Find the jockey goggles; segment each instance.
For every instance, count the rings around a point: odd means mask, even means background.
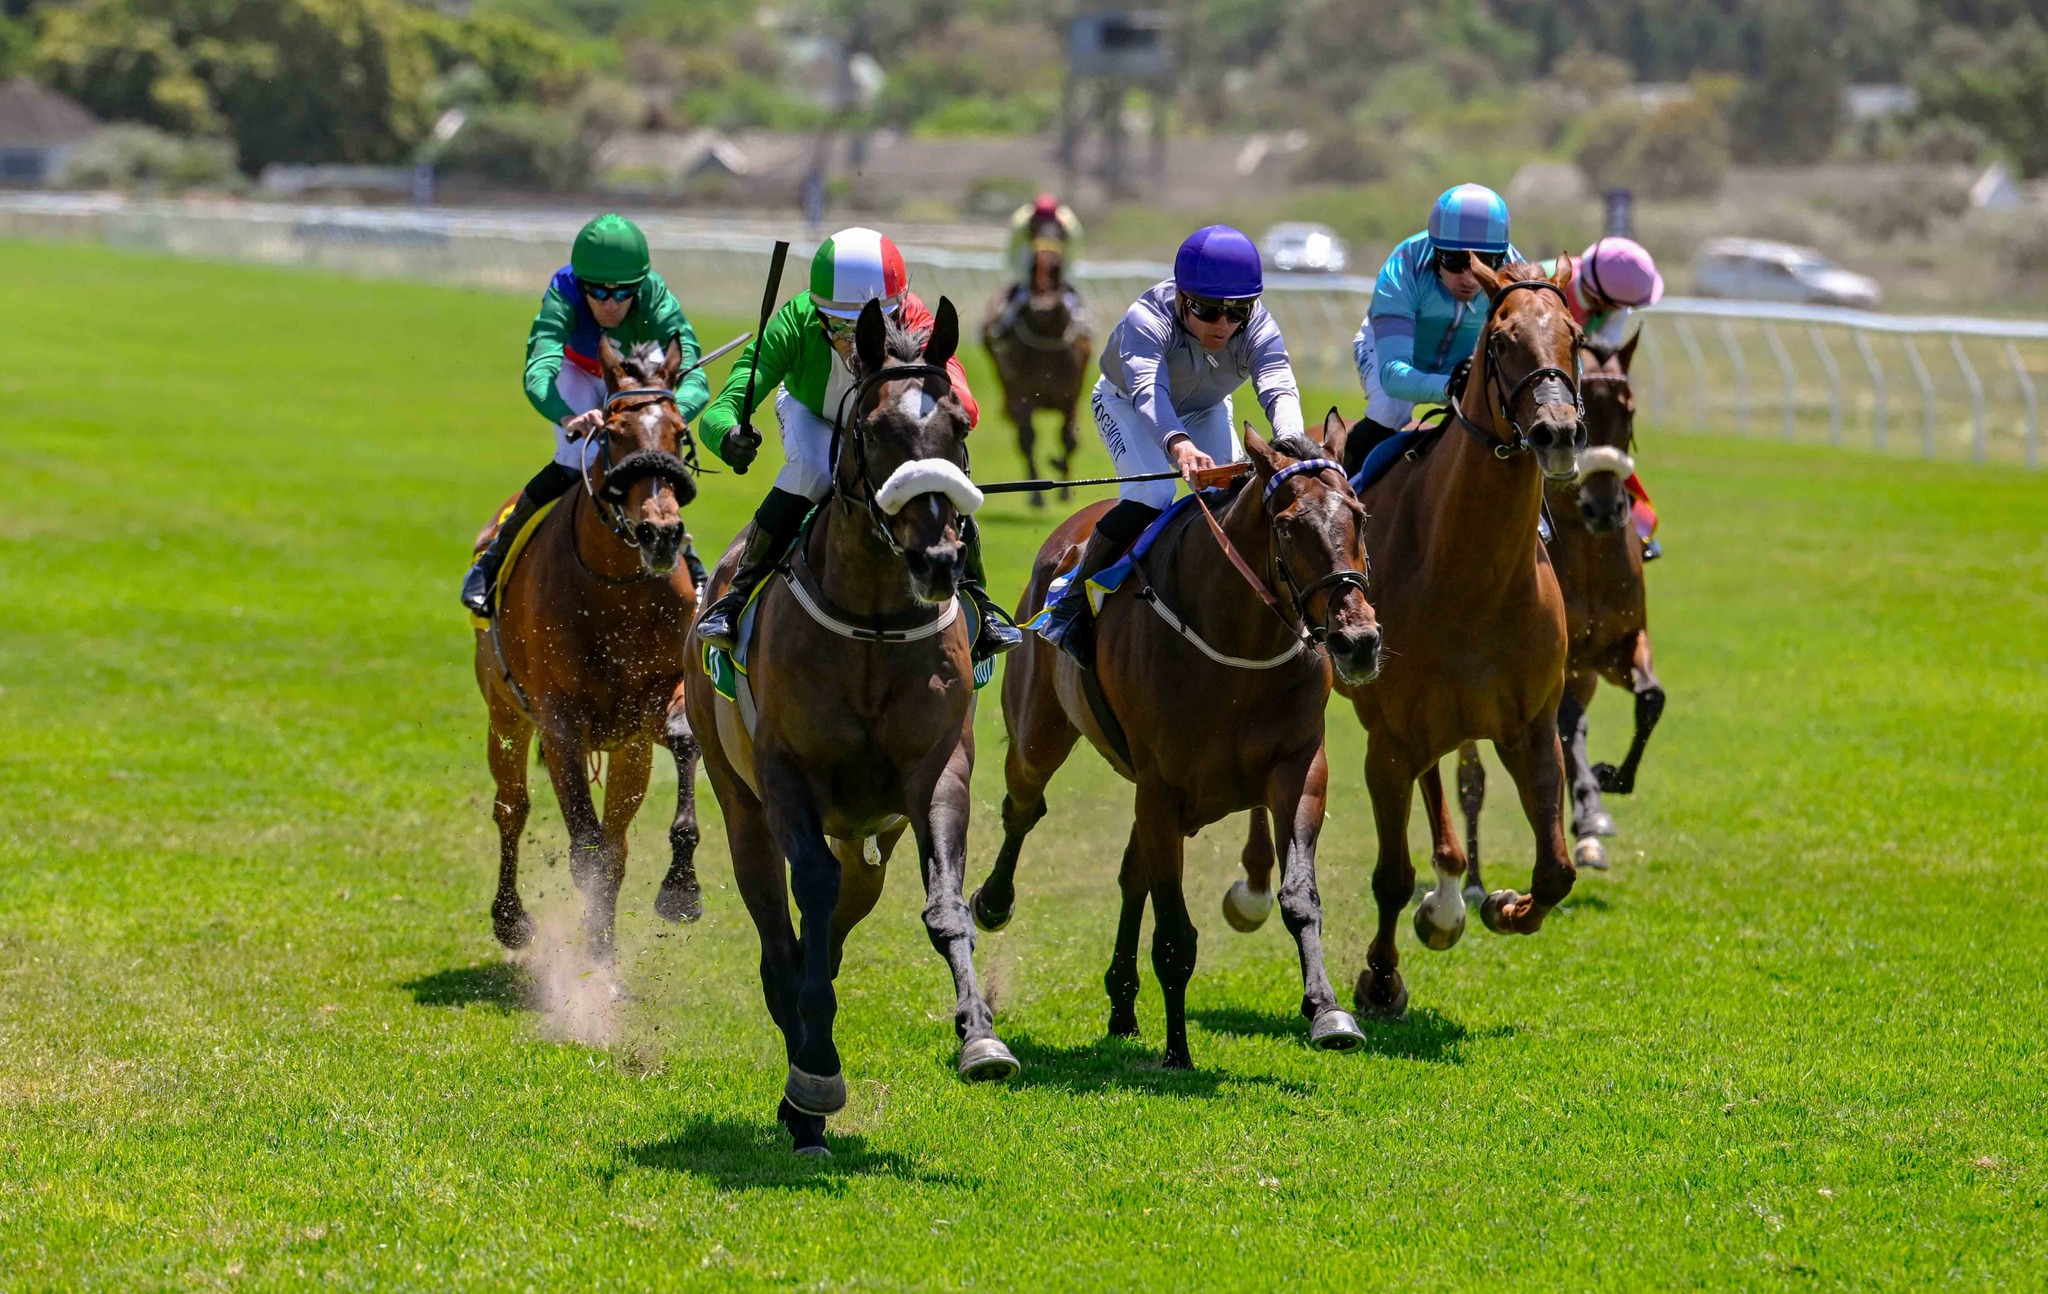
[[[1228,300],[1220,300],[1183,293],[1187,310],[1197,320],[1207,324],[1225,320],[1238,324],[1248,323],[1258,298],[1247,298]]]
[[[1435,253],[1436,266],[1441,271],[1454,274],[1466,273],[1469,269],[1474,255],[1490,268],[1497,269],[1505,262],[1505,253],[1489,252],[1474,252],[1456,249],[1438,249]]]
[[[603,284],[581,283],[582,292],[592,299],[600,302],[625,301],[634,299],[642,286],[639,282],[627,284]]]

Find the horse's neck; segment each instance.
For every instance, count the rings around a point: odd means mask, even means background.
[[[1216,543],[1206,521],[1190,510],[1174,548],[1170,586],[1161,590],[1175,610],[1212,646],[1228,654],[1259,660],[1279,653],[1294,639],[1291,630],[1276,617]],[[1272,568],[1271,539],[1256,480],[1247,481],[1217,521],[1254,574],[1266,582]]]
[[[1544,495],[1542,475],[1527,451],[1499,459],[1491,445],[1453,426],[1444,433],[1449,440],[1437,454],[1444,480],[1440,499],[1431,501],[1431,553],[1444,555],[1455,568],[1492,583],[1505,582],[1533,569],[1533,556]]]
[[[615,581],[629,580],[642,573],[638,551],[621,540],[600,518],[596,502],[579,484],[563,501],[573,514],[572,537],[581,565],[600,576]]]
[[[911,592],[901,559],[884,544],[858,504],[836,495],[822,508],[805,541],[807,562],[819,590],[835,608],[860,616],[886,617],[908,613],[920,605]]]

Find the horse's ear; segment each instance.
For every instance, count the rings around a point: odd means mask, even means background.
[[[608,333],[601,333],[598,357],[602,376],[609,391],[618,391],[628,384],[623,369],[623,358]]]
[[[934,326],[924,348],[924,363],[942,368],[957,352],[959,337],[959,323],[956,309],[948,297],[942,296],[934,315]]]
[[[1256,431],[1248,420],[1244,425],[1244,444],[1255,473],[1261,481],[1268,480],[1281,468],[1274,450]]]
[[[861,362],[863,372],[872,373],[885,366],[887,324],[878,300],[870,300],[863,308],[856,325],[855,334],[856,353]]]
[[[1551,282],[1560,288],[1569,288],[1576,269],[1576,262],[1569,253],[1560,252],[1556,262],[1556,268],[1550,278]]]
[[[1482,292],[1490,298],[1496,295],[1504,279],[1501,273],[1475,256],[1470,261],[1471,271],[1478,283]]]
[[[672,338],[669,342],[659,374],[662,386],[673,389],[681,372],[683,360],[679,339]]]
[[[1633,355],[1642,336],[1642,332],[1639,327],[1615,353],[1624,374],[1629,372]]]
[[[1326,416],[1323,426],[1322,443],[1324,456],[1341,464],[1345,461],[1344,456],[1350,425],[1343,420],[1334,405]]]

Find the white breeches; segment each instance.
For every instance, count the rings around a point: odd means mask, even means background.
[[[1105,378],[1099,378],[1090,400],[1099,432],[1120,476],[1173,470],[1174,465],[1156,439],[1152,428],[1129,399]],[[1195,446],[1219,465],[1243,460],[1244,454],[1234,422],[1233,401],[1227,396],[1220,404],[1182,417],[1182,426]],[[1162,510],[1171,505],[1176,492],[1175,480],[1126,483],[1119,490],[1120,498],[1137,501]]]

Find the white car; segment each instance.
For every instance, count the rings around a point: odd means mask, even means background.
[[[1290,222],[1275,225],[1258,240],[1265,266],[1277,272],[1342,274],[1348,265],[1348,247],[1329,226],[1303,222]]]
[[[1830,305],[1867,309],[1875,308],[1881,300],[1881,288],[1875,280],[1833,264],[1814,249],[1765,240],[1726,238],[1707,241],[1696,253],[1693,268],[1694,292],[1704,297]]]

